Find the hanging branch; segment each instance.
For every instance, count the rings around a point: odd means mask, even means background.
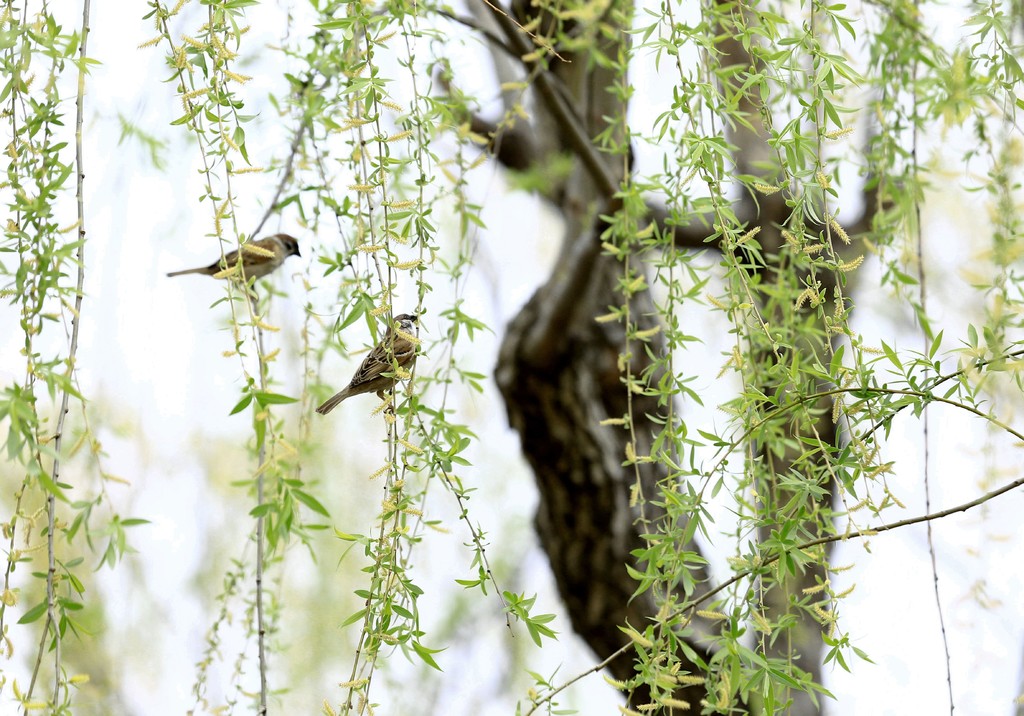
[[[84,292],[85,258],[84,165],[82,134],[84,119],[84,107],[87,45],[91,4],[90,0],[83,0],[83,8],[76,103],[76,123],[75,127],[77,228],[79,239],[76,257],[77,261],[77,279],[66,375],[69,387],[77,358],[81,310]],[[55,708],[59,704],[62,682],[62,643],[60,622],[56,613],[56,593],[55,589],[56,561],[54,539],[56,523],[56,499],[54,491],[50,489],[47,496],[47,530],[46,623],[42,631],[43,642],[49,630],[53,628],[54,660],[54,677],[52,703]],[[71,388],[66,386],[63,391],[55,430],[53,450],[54,454],[51,475],[53,485],[60,485],[60,461],[66,417],[69,411]],[[41,642],[40,650],[29,689],[30,696],[36,680],[43,650]]]

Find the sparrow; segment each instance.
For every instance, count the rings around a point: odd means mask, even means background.
[[[364,393],[375,392],[381,400],[385,399],[385,392],[393,387],[397,381],[395,374],[396,368],[411,369],[416,359],[416,344],[405,336],[412,336],[418,316],[411,314],[402,314],[394,318],[398,331],[393,327],[389,328],[384,337],[365,358],[355,373],[347,387],[337,393],[317,408],[315,412],[325,415],[347,398]]]
[[[246,279],[264,277],[280,267],[289,256],[300,255],[297,238],[282,233],[260,239],[244,243],[239,250],[232,251],[208,266],[167,273],[168,277],[190,274],[200,274],[213,276],[235,266],[239,261],[239,252],[241,252],[241,269]]]

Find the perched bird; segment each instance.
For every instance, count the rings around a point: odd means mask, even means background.
[[[244,243],[239,250],[232,251],[225,255],[223,260],[218,260],[208,266],[167,273],[168,277],[190,274],[216,275],[235,266],[239,260],[239,252],[241,252],[241,269],[246,279],[264,277],[280,267],[289,256],[300,255],[297,238],[282,233],[256,240]]]
[[[384,337],[366,357],[355,373],[348,386],[330,398],[317,408],[315,412],[326,415],[348,397],[365,393],[376,392],[381,401],[385,399],[384,393],[395,385],[397,380],[394,374],[396,366],[408,370],[412,368],[416,357],[416,345],[402,334],[411,337],[415,329],[414,325],[418,320],[418,316],[410,314],[402,314],[394,318],[399,330],[393,327],[389,328]]]

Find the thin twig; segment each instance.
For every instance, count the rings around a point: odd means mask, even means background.
[[[468,510],[460,492],[456,487],[455,479],[443,468],[439,460],[432,457],[431,461],[439,472],[443,475],[445,482],[451,493],[457,501],[460,509],[460,519],[464,521],[470,531],[474,543],[480,556],[481,564],[494,588],[502,607],[506,621],[506,625],[514,637],[512,630],[509,611],[501,589],[496,580],[485,552],[482,536],[470,520]],[[435,454],[440,451],[440,447],[431,437],[418,411],[415,415],[421,431],[425,439],[431,443],[433,453]]]
[[[923,355],[929,355],[934,337],[927,323],[927,276],[924,259],[922,217],[920,196],[915,193],[913,204],[914,209],[920,304],[920,313],[918,320],[922,331]],[[954,710],[954,703],[950,651],[940,590],[936,554],[931,521],[926,523],[926,538],[932,573],[934,596],[944,653],[950,715]],[[918,147],[919,143],[918,100],[918,69],[919,59],[916,55],[911,63],[911,92],[912,132],[911,163],[914,183],[919,180]],[[923,467],[923,482],[926,514],[931,508],[930,451],[930,411],[926,402],[922,407]],[[915,16],[919,11],[919,0],[914,0]]]
[[[258,655],[260,681],[259,714],[263,716],[267,715],[267,675],[263,594],[264,547],[265,533],[264,514],[261,510],[257,518],[257,551],[255,572]],[[266,444],[267,434],[265,429],[258,450],[258,459],[256,497],[257,507],[262,506],[264,498],[264,465],[266,457]],[[266,374],[267,366],[265,361],[264,334],[260,321],[256,319],[258,364],[261,392],[267,391]],[[258,316],[258,300],[254,285],[250,297],[254,317]],[[263,419],[270,423],[269,417]]]
[[[550,51],[552,55],[561,61],[568,64],[570,61],[560,55],[547,37],[540,36],[527,28],[516,19],[511,16],[500,4],[491,0],[481,0],[497,15],[502,16],[516,27],[518,33],[530,37],[536,45]],[[521,53],[526,54],[532,52],[532,47],[526,45],[527,53]]]
[[[255,238],[276,209],[282,193],[293,176],[294,170],[294,161],[300,148],[306,132],[310,129],[311,123],[303,113],[301,120],[291,143],[282,175],[279,181],[272,199],[269,203],[261,219],[249,238]],[[318,32],[315,36],[315,44],[317,50],[323,49],[329,35],[324,32]],[[315,93],[321,93],[329,86],[332,77],[325,77],[323,82],[315,88]],[[302,85],[300,92],[303,92],[312,85],[313,75],[312,70]]]
[[[265,557],[265,515],[261,512],[257,519],[256,539],[257,543],[256,569],[255,573],[258,652],[260,679],[260,700],[259,713],[264,716],[267,712],[267,700],[268,696],[267,681],[266,634],[263,595],[263,576]],[[304,116],[295,131],[280,179],[273,196],[260,220],[249,238],[254,240],[277,208],[282,193],[293,177],[295,160],[310,124]],[[256,325],[258,366],[261,392],[267,391],[264,332],[258,320],[253,320]],[[257,506],[262,505],[264,497],[264,464],[266,460],[266,432],[259,446],[256,492]],[[258,316],[258,298],[253,287],[250,302],[254,319]],[[318,33],[316,37],[318,45],[322,47],[326,37],[326,33]],[[330,82],[329,76],[316,90],[320,93]],[[308,87],[312,82],[312,73],[303,86]]]
[[[308,122],[303,118],[294,135],[285,164],[285,168],[272,199],[258,224],[249,238],[254,239],[258,234],[277,207],[280,197],[291,178],[293,174],[294,160],[307,130]]]
[[[449,10],[441,9],[436,11],[438,15],[473,30],[481,35],[489,42],[515,60],[520,60],[520,55],[516,53],[513,49],[496,34],[489,29],[484,27],[473,18],[461,15],[457,15]]]
[[[619,657],[624,655],[633,647],[633,642],[629,642],[618,649],[606,658],[589,669],[578,674],[535,701],[532,708],[526,712],[525,716],[532,716],[540,706],[546,703],[559,693],[580,680],[593,673],[601,671],[613,661]]]
[[[75,135],[76,157],[76,196],[79,244],[76,255],[77,267],[77,283],[67,364],[68,378],[73,373],[76,362],[84,288],[85,261],[84,164],[82,134],[84,114],[85,79],[87,42],[89,34],[90,0],[83,0],[83,8],[76,103],[76,124]],[[49,628],[53,628],[54,658],[54,678],[52,702],[53,709],[59,708],[62,683],[62,642],[60,624],[56,614],[56,600],[55,587],[56,565],[54,538],[55,528],[55,495],[51,490],[47,497],[47,541],[48,563],[46,584],[47,598],[47,618],[43,633],[43,640]],[[63,390],[55,431],[54,444],[54,455],[51,474],[53,485],[60,485],[60,460],[66,416],[69,411],[70,389]]]

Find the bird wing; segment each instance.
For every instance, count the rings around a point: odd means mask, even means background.
[[[392,365],[388,359],[387,352],[383,344],[378,344],[362,362],[354,375],[349,386],[354,388],[371,382],[382,375],[383,373],[392,369]]]
[[[389,331],[384,341],[378,344],[363,361],[352,378],[349,386],[354,388],[370,383],[378,378],[384,373],[394,370],[393,362],[390,357],[387,346],[391,344],[395,362],[400,366],[406,365],[415,352],[415,347],[407,341],[394,336],[393,332]]]

